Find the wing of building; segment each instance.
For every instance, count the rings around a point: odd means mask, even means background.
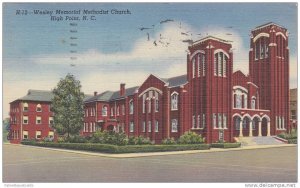
[[[188,47],[187,62],[187,74],[170,78],[161,78],[152,74],[139,86],[127,88],[121,82],[119,91],[108,91],[88,97],[84,100],[85,110],[84,124],[80,134],[87,136],[98,130],[122,131],[131,136],[145,136],[158,143],[167,138],[178,138],[187,131],[193,131],[205,137],[206,142],[210,143],[219,141],[234,142],[235,137],[250,136],[268,136],[278,134],[289,129],[289,53],[287,29],[274,23],[268,23],[252,29],[251,34],[249,56],[249,75],[244,75],[241,71],[233,72],[233,53],[230,41],[210,36],[194,42]],[[50,127],[53,114],[49,108],[51,96],[50,92],[30,90],[26,96],[11,102],[11,118],[12,122],[11,141],[29,138],[35,138],[40,139],[44,137],[53,135],[53,131]],[[26,111],[35,112],[31,114]]]

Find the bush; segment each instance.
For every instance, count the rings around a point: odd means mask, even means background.
[[[92,136],[90,140],[90,142],[95,143],[109,144],[118,145],[126,145],[128,142],[127,135],[124,133],[120,133],[104,131],[103,132],[99,131],[96,131]]]
[[[65,139],[65,142],[76,143],[84,143],[88,142],[87,138],[77,135],[73,136],[69,136],[71,137]]]
[[[131,145],[151,145],[152,143],[150,139],[148,138],[144,138],[146,137],[140,136],[136,137],[130,136],[128,140],[128,144]]]
[[[297,138],[295,139],[288,139],[288,144],[297,144]]]
[[[165,145],[172,145],[176,144],[176,142],[173,137],[171,138],[167,138],[162,141],[162,144]]]
[[[198,135],[198,134],[194,132],[189,131],[187,132],[186,132],[181,136],[180,137],[178,140],[178,144],[199,144],[204,143],[204,140],[201,135]]]
[[[44,147],[63,148],[68,149],[81,150],[90,151],[94,151],[108,153],[128,153],[149,152],[155,152],[174,151],[195,150],[203,150],[208,149],[211,147],[207,144],[202,144],[180,145],[135,145],[119,146],[106,144],[84,143],[64,143],[44,142],[24,141],[20,142],[25,145],[30,145]]]
[[[213,148],[237,148],[241,146],[241,143],[237,142],[238,143],[227,143],[225,142],[221,143],[223,142],[219,142],[217,143],[212,143],[211,146]]]
[[[278,137],[288,140],[292,139],[292,140],[296,139],[297,141],[297,130],[296,129],[292,129],[290,133],[283,132],[277,135]],[[294,142],[293,140],[292,142]]]
[[[53,142],[54,138],[52,137],[47,137],[49,136],[45,137],[43,141],[46,142]]]

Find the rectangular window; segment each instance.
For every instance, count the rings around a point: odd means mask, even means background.
[[[192,128],[196,128],[196,122],[195,115],[193,115],[192,118]]]
[[[148,132],[149,132],[153,131],[151,130],[152,126],[151,125],[151,121],[148,121]]]
[[[130,132],[134,132],[134,122],[132,120],[130,123],[130,127],[128,128],[130,128]]]
[[[205,128],[206,124],[205,126],[205,114],[202,114],[202,128]]]
[[[155,132],[159,132],[159,123],[156,119],[155,130]]]
[[[214,117],[212,117],[213,119],[213,127],[216,128],[216,114],[214,112],[212,116]]]
[[[218,128],[222,128],[222,114],[218,113]]]
[[[142,123],[142,132],[145,132],[146,126],[146,124],[144,120]]]
[[[28,116],[23,116],[23,124],[28,124]]]
[[[114,116],[114,108],[112,106],[111,111],[111,116]]]
[[[41,131],[36,131],[36,139],[41,139]]]
[[[282,117],[282,128],[285,129],[285,126],[284,117]]]
[[[278,117],[276,115],[275,120],[275,125],[277,129],[279,129],[278,124]]]
[[[41,117],[40,116],[36,116],[36,124],[41,124]]]
[[[201,62],[201,54],[199,54],[198,57],[198,76],[199,78],[202,72],[201,67],[202,69]]]
[[[117,108],[117,116],[119,116],[120,115],[119,110],[119,105]]]
[[[28,131],[23,131],[23,139],[28,139]]]
[[[218,56],[219,55],[215,54],[214,59],[214,76],[217,76],[217,72],[218,66],[217,61],[218,63]]]
[[[151,111],[151,99],[149,99],[148,102],[148,113],[152,112]]]
[[[178,128],[177,119],[172,119],[171,124],[171,132],[178,132]]]
[[[54,138],[54,132],[53,131],[49,131],[48,136],[50,138]]]
[[[201,126],[201,122],[200,115],[198,115],[197,122],[197,128],[200,128]]]
[[[223,53],[221,52],[219,53],[218,54],[218,76],[222,76],[222,69],[223,57]]]
[[[195,77],[195,58],[193,58],[192,63],[192,75],[194,79]]]
[[[227,119],[226,114],[223,114],[223,128],[227,128]]]
[[[49,125],[53,125],[54,123],[53,117],[49,117]]]
[[[144,114],[145,112],[145,108],[146,104],[145,106],[146,100],[146,94],[143,94],[142,103],[142,110]]]

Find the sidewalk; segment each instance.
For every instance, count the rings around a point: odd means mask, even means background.
[[[189,154],[202,153],[219,152],[238,151],[243,150],[264,149],[270,148],[285,147],[293,147],[298,145],[296,144],[292,144],[272,145],[264,145],[248,146],[244,146],[240,148],[230,148],[226,149],[220,148],[212,148],[208,150],[192,150],[182,151],[162,152],[158,152],[138,153],[134,153],[114,154],[101,153],[95,152],[83,151],[64,149],[51,148],[43,147],[32,146],[26,145],[22,145],[10,144],[10,145],[22,147],[29,147],[38,149],[53,150],[51,151],[66,152],[80,154],[86,155],[103,157],[116,158],[135,158],[140,157],[161,156],[168,155]],[[8,143],[3,143],[6,144]]]

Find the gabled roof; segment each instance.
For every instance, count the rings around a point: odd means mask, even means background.
[[[95,96],[93,96],[84,100],[85,103],[96,101],[106,101],[110,100],[110,99],[114,92],[110,91],[106,91],[102,93]]]
[[[284,27],[277,24],[273,22],[269,22],[258,26],[251,31],[253,31],[266,27],[271,26],[269,25],[274,25],[279,27],[285,29]]]
[[[230,43],[231,41],[226,40],[222,39],[212,36],[208,36],[206,37],[205,37],[199,40],[195,41],[194,41],[192,45],[196,45],[195,44],[203,42],[207,40],[213,40],[228,44],[232,44]]]
[[[133,87],[125,89],[125,96],[120,96],[120,91],[106,91],[95,96],[93,96],[83,101],[86,103],[97,101],[103,101],[108,102],[112,100],[116,100],[117,99],[126,97],[134,94],[135,92],[135,91],[140,87],[137,86]]]
[[[243,77],[247,79],[248,79],[248,75],[247,77],[242,71],[238,70],[239,71],[234,72],[232,76],[233,78],[238,77]]]
[[[51,102],[51,100],[53,97],[53,93],[51,91],[39,90],[33,90],[29,89],[31,90],[28,90],[27,96],[26,94],[25,96],[18,99],[16,100],[29,101],[36,101],[47,102]]]
[[[133,87],[125,89],[125,96],[120,97],[122,96],[120,96],[120,91],[115,91],[111,97],[110,100],[114,100],[119,98],[123,98],[134,94],[135,92],[135,91],[140,87],[137,86]]]
[[[177,77],[165,78],[159,78],[164,81],[164,82],[170,84],[167,86],[172,87],[174,87],[183,85],[187,83],[187,75],[185,74],[186,75],[175,76]]]

